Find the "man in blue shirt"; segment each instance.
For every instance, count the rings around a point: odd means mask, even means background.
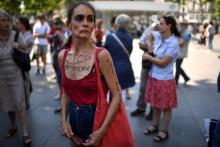
[[[180,23],[181,27],[180,33],[181,31],[182,38],[179,39],[180,49],[179,55],[177,60],[176,61],[176,73],[175,77],[176,81],[176,85],[178,85],[179,77],[181,75],[182,75],[184,79],[184,83],[186,84],[190,79],[181,66],[183,62],[184,58],[186,58],[188,55],[188,51],[189,43],[191,39],[191,35],[189,31],[188,33],[188,22],[186,20],[182,20]]]

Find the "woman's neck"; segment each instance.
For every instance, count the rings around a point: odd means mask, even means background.
[[[87,50],[93,48],[94,47],[90,39],[81,39],[74,37],[73,38],[73,44],[76,56],[80,51],[85,50]]]
[[[163,39],[166,39],[170,37],[171,36],[171,32],[167,32],[163,33],[162,37],[163,35]]]

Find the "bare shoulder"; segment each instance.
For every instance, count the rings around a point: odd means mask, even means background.
[[[98,58],[100,63],[105,63],[106,60],[109,59],[107,60],[111,59],[111,56],[107,49],[102,49],[104,50],[100,51],[99,55],[98,53]]]
[[[64,54],[65,50],[61,50],[58,55],[58,60],[61,60],[62,62]]]

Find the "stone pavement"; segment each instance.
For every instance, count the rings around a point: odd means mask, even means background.
[[[204,129],[203,122],[204,118],[220,118],[220,94],[217,93],[216,82],[217,75],[220,70],[220,59],[217,58],[220,54],[220,48],[218,44],[218,39],[215,39],[214,47],[215,51],[209,52],[205,49],[200,48],[193,40],[190,45],[189,56],[185,61],[184,59],[183,67],[191,79],[188,85],[183,85],[183,80],[181,79],[180,84],[177,89],[178,95],[178,108],[173,110],[173,117],[169,131],[170,137],[168,140],[162,143],[156,143],[152,140],[152,136],[145,136],[143,133],[143,129],[149,126],[150,122],[145,120],[144,116],[140,117],[130,117],[130,112],[136,108],[136,102],[138,95],[140,70],[141,66],[141,56],[142,52],[138,49],[138,40],[134,40],[134,50],[131,56],[131,58],[135,74],[137,83],[131,90],[132,98],[126,101],[126,108],[128,113],[129,119],[136,142],[136,147],[207,147],[203,134]],[[53,112],[55,107],[58,105],[58,102],[53,100],[53,97],[58,93],[57,86],[53,80],[49,79],[53,72],[51,66],[48,66],[47,75],[45,78],[42,74],[38,76],[34,75],[36,68],[34,63],[31,73],[31,77],[33,81],[34,89],[31,99],[31,107],[28,113],[28,118],[30,131],[30,135],[32,139],[32,147],[65,147],[69,146],[69,141],[60,135],[60,115]],[[9,140],[4,139],[3,135],[8,130],[9,122],[7,115],[1,112],[0,115],[0,147],[22,147],[22,135],[19,128],[19,133],[13,138]],[[120,139],[124,139],[122,134]]]

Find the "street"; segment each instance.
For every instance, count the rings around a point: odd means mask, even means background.
[[[217,87],[216,83],[218,74],[220,70],[220,59],[217,57],[220,56],[220,48],[218,43],[220,39],[216,37],[214,44],[214,51],[208,51],[198,46],[196,41],[191,41],[188,58],[185,59],[183,63],[183,67],[191,79],[185,86],[183,83],[183,79],[180,79],[180,83],[177,88],[178,98],[178,107],[173,110],[173,116],[169,131],[170,136],[168,140],[162,143],[157,143],[153,141],[153,136],[146,136],[142,131],[150,125],[150,121],[147,121],[144,116],[132,117],[130,116],[130,112],[136,109],[136,101],[138,97],[139,87],[139,81],[141,66],[141,60],[142,52],[138,47],[138,40],[134,39],[134,47],[131,59],[136,79],[136,86],[130,89],[132,96],[131,100],[125,100],[126,108],[133,133],[135,137],[136,147],[207,147],[204,136],[203,137],[204,127],[203,118],[220,118],[220,95],[217,91]],[[36,69],[35,62],[33,65],[31,72],[31,76],[34,90],[30,101],[31,107],[28,112],[28,116],[30,135],[32,139],[32,147],[66,147],[70,146],[68,140],[61,135],[60,122],[60,114],[55,114],[54,110],[57,106],[59,101],[54,101],[53,98],[59,92],[55,81],[50,79],[51,75],[53,74],[53,70],[50,64],[48,64],[48,68],[46,76],[41,75],[35,76]],[[19,132],[11,140],[4,139],[4,135],[7,131],[10,125],[9,120],[6,113],[0,112],[0,147],[22,147],[22,134],[19,126]],[[123,132],[121,135],[121,139],[123,139]]]

